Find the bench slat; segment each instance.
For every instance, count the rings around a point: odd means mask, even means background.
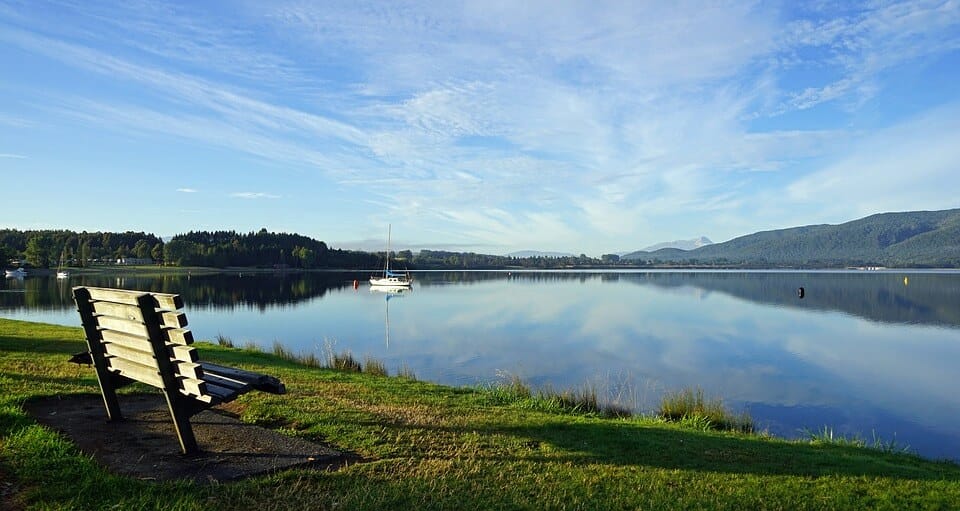
[[[156,371],[160,371],[156,360],[152,352],[151,353],[129,348],[119,344],[107,343],[103,343],[104,349],[107,355],[135,362],[144,366],[152,368]]]
[[[190,346],[167,343],[166,345],[171,354],[171,360],[174,361],[189,362],[194,363],[198,362],[198,357],[196,349]]]
[[[144,292],[105,288],[89,287],[85,287],[90,294],[90,298],[95,301],[105,301],[125,304],[130,305],[137,305],[137,298],[145,294]]]
[[[206,388],[207,394],[211,395],[217,400],[224,402],[231,401],[239,395],[236,391],[210,382],[206,382]]]
[[[90,303],[94,312],[99,315],[108,316],[139,322],[143,322],[144,318],[138,306],[111,302],[101,301],[94,301]]]
[[[252,388],[250,384],[227,378],[214,374],[208,374],[210,373],[204,375],[204,381],[224,387],[238,393],[246,392]]]
[[[176,294],[156,293],[150,293],[156,301],[157,308],[168,310],[175,310],[184,308],[184,303],[180,295]]]
[[[157,369],[118,357],[108,356],[106,359],[109,367],[119,372],[120,374],[153,386],[159,388],[165,387],[163,381]]]
[[[129,348],[145,352],[152,353],[152,346],[147,338],[133,335],[118,331],[110,330],[100,330],[100,334],[103,341],[122,345]]]
[[[204,373],[200,364],[188,362],[176,361],[172,361],[172,362],[176,369],[177,374],[186,378],[199,379],[203,379]]]
[[[176,379],[180,389],[186,393],[193,396],[202,396],[208,394],[207,389],[207,385],[205,381],[197,379],[180,377]]]
[[[180,295],[163,293],[148,293],[141,291],[136,291],[106,288],[90,287],[85,287],[90,293],[91,299],[127,304],[132,305],[137,305],[137,298],[142,295],[146,294],[150,294],[157,308],[168,310],[174,310],[183,308],[184,304]]]
[[[285,394],[285,386],[280,380],[274,377],[241,369],[219,365],[207,362],[200,362],[205,374],[214,374],[250,384],[255,389],[266,392],[276,394]]]
[[[150,338],[146,327],[142,322],[138,322],[106,316],[99,316],[94,318],[101,329],[118,331],[146,338]]]
[[[171,329],[163,329],[165,340],[172,343],[186,345],[192,344],[194,341],[191,331],[181,328]]]
[[[161,321],[161,327],[181,328],[188,325],[185,313],[174,311],[163,311],[158,313]]]

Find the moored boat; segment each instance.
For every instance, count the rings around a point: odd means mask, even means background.
[[[390,269],[390,256],[391,234],[391,227],[388,227],[388,238],[385,267],[381,276],[371,276],[369,280],[371,286],[375,286],[389,288],[406,288],[411,286],[413,280],[409,272],[399,273],[395,272]]]

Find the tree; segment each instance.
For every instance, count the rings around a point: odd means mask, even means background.
[[[168,264],[179,266],[190,264],[194,255],[196,248],[195,244],[188,241],[174,239],[164,245],[163,254],[163,260]]]
[[[603,254],[601,258],[604,263],[609,264],[615,264],[620,262],[620,256],[616,254]]]
[[[0,266],[4,267],[8,266],[9,262],[13,257],[13,251],[4,245],[0,243]]]
[[[155,262],[162,262],[164,252],[164,248],[162,243],[157,243],[151,248],[150,255]]]
[[[146,259],[150,257],[151,247],[146,239],[139,239],[135,244],[133,248],[133,253],[136,258],[142,259]]]
[[[49,236],[42,234],[33,236],[28,240],[25,255],[27,262],[36,267],[43,268],[49,267],[52,256],[51,253],[54,249],[54,240]]]

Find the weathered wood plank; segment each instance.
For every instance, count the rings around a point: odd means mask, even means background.
[[[237,397],[238,393],[230,389],[210,382],[206,382],[206,394],[213,396],[215,400],[223,402],[229,401]]]
[[[161,327],[166,328],[181,328],[188,325],[187,324],[186,314],[176,311],[165,311],[157,313],[160,317]]]
[[[119,372],[120,374],[158,388],[164,388],[163,380],[157,369],[134,362],[120,357],[108,356],[106,360],[108,367]]]
[[[176,379],[180,389],[190,395],[199,396],[207,395],[207,383],[203,380],[181,377]]]
[[[103,341],[122,345],[129,348],[147,352],[152,352],[152,348],[148,339],[144,337],[133,335],[118,331],[108,330],[102,330],[99,332]]]
[[[106,316],[97,316],[95,319],[101,329],[118,331],[146,338],[149,338],[149,333],[144,323]]]
[[[184,304],[180,295],[163,293],[149,293],[142,291],[92,287],[85,287],[90,293],[91,299],[121,303],[131,305],[137,305],[137,298],[144,294],[149,294],[156,308],[167,310],[175,310],[183,308]]]
[[[272,376],[206,362],[200,362],[205,374],[214,374],[247,383],[257,390],[275,394],[285,394],[285,386],[280,380]]]
[[[232,390],[235,393],[242,393],[248,391],[253,387],[250,384],[227,378],[222,377],[218,375],[209,373],[204,375],[204,381]]]
[[[102,301],[95,301],[91,303],[93,310],[97,315],[108,316],[139,322],[143,322],[142,313],[138,307],[130,305],[118,303]]]
[[[188,362],[184,362],[175,360],[173,364],[178,374],[182,377],[196,379],[203,379],[204,373],[200,364]]]
[[[174,344],[166,344],[167,347],[171,354],[171,360],[176,361],[189,362],[194,363],[198,362],[198,357],[196,349],[190,346]]]
[[[90,295],[90,299],[97,301],[105,301],[125,304],[130,305],[138,305],[137,298],[147,293],[140,291],[133,291],[117,289],[92,287],[86,287]]]
[[[166,341],[177,344],[188,345],[193,343],[194,339],[190,330],[182,329],[176,328],[178,329],[164,329],[164,336]]]
[[[167,310],[175,310],[184,308],[184,303],[180,295],[176,294],[156,293],[150,293],[155,300],[156,308]]]
[[[118,344],[108,343],[104,343],[104,348],[107,355],[128,360],[144,366],[153,368],[155,371],[159,371],[156,360],[152,352],[146,352],[126,347]]]

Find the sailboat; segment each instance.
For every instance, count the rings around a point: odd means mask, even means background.
[[[369,280],[371,286],[400,288],[411,287],[413,279],[408,272],[402,273],[393,272],[390,268],[390,258],[391,230],[391,226],[388,226],[388,238],[385,267],[381,276],[372,276]]]
[[[63,265],[64,263],[64,253],[62,250],[61,254],[56,275],[56,279],[64,279],[69,278],[70,275],[68,271],[64,269]]]

